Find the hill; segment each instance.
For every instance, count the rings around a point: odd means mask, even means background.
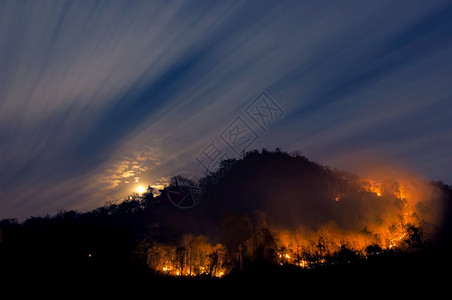
[[[131,274],[157,279],[177,277],[211,278],[215,277],[236,278],[283,273],[287,275],[304,277],[308,274],[333,274],[348,269],[372,270],[379,265],[398,265],[406,267],[411,259],[442,256],[451,248],[451,189],[440,182],[426,182],[410,178],[364,178],[342,171],[329,169],[298,154],[290,154],[277,150],[248,151],[241,159],[224,160],[216,171],[207,175],[197,183],[177,175],[157,196],[151,187],[144,195],[132,195],[120,203],[107,205],[88,212],[63,211],[55,216],[33,217],[21,223],[10,219],[0,221],[0,265],[2,274],[27,274],[32,277],[48,271],[53,274],[80,274],[94,276],[98,274]],[[188,207],[182,207],[187,199],[194,202]]]

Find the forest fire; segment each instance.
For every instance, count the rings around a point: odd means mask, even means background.
[[[381,210],[374,222],[364,222],[361,231],[353,231],[341,229],[334,221],[323,225],[316,231],[309,231],[302,228],[295,231],[281,230],[275,230],[275,236],[278,243],[280,264],[290,264],[305,268],[327,263],[336,263],[344,260],[349,263],[351,257],[365,258],[369,255],[379,254],[385,251],[392,250],[396,248],[402,251],[410,251],[418,247],[422,247],[422,243],[432,238],[440,206],[433,187],[421,182],[407,181],[388,181],[384,183],[373,180],[365,180],[361,182],[362,194],[362,201],[374,201],[376,209],[381,202],[386,202],[387,206],[385,210]],[[377,199],[365,198],[365,192],[375,195]],[[337,195],[334,200],[338,201]]]
[[[178,276],[203,276],[220,277],[224,275],[227,271],[225,267],[226,259],[226,250],[223,245],[219,244],[212,246],[204,236],[199,236],[185,235],[183,238],[183,243],[185,247],[174,247],[156,243],[148,249],[147,258],[148,266],[154,270],[165,275]]]
[[[273,223],[270,214],[263,212],[257,212],[257,216],[251,218],[252,227],[247,238],[243,239],[232,248],[222,244],[211,245],[205,236],[184,235],[180,243],[172,246],[155,244],[148,251],[148,264],[151,269],[172,276],[207,276],[220,277],[247,262],[255,260],[257,255],[266,260],[272,261],[280,265],[291,265],[303,268],[313,268],[317,266],[349,262],[397,249],[401,251],[413,251],[433,236],[437,220],[439,205],[435,188],[426,183],[409,179],[403,180],[388,179],[381,181],[367,179],[359,182],[353,191],[346,188],[337,190],[332,202],[339,206],[340,215],[354,214],[362,218],[352,226],[342,226],[338,221],[332,219],[315,229],[303,226],[293,229],[284,228]]]

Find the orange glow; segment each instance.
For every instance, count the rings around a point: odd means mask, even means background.
[[[435,216],[423,208],[427,205],[434,209],[434,192],[426,185],[409,177],[399,180],[389,180],[379,181],[371,179],[362,181],[362,201],[368,201],[369,205],[375,206],[378,210],[371,214],[375,219],[369,218],[362,221],[362,225],[355,230],[344,230],[333,222],[325,224],[317,230],[309,231],[303,228],[295,231],[281,230],[274,229],[274,234],[278,244],[278,248],[285,251],[277,252],[278,262],[283,265],[284,263],[293,264],[302,268],[308,268],[320,264],[328,263],[328,258],[334,257],[344,246],[355,253],[359,257],[364,258],[368,256],[367,250],[369,246],[378,246],[382,251],[370,252],[379,254],[383,251],[397,248],[404,251],[410,247],[407,241],[410,237],[407,230],[408,226],[421,227],[424,220],[435,222]],[[341,191],[337,191],[334,200],[338,202]],[[378,199],[368,197],[365,193],[370,193],[378,197]],[[427,236],[432,233],[424,231]],[[348,198],[345,193],[344,199]]]
[[[434,223],[434,215],[427,215],[431,212],[425,207],[434,208],[430,202],[435,192],[418,182],[407,180],[386,180],[380,181],[369,179],[358,182],[359,186],[358,197],[354,195],[350,196],[347,191],[338,189],[332,197],[337,203],[337,208],[347,207],[349,201],[355,201],[352,197],[365,202],[366,206],[370,211],[366,218],[358,219],[352,227],[345,229],[340,227],[340,223],[332,220],[313,228],[306,228],[302,227],[289,229],[272,227],[266,228],[274,239],[274,256],[270,259],[279,265],[292,265],[302,268],[313,268],[319,265],[337,263],[333,261],[343,253],[356,255],[357,258],[366,258],[370,255],[376,255],[392,249],[407,251],[410,246],[410,225],[419,228],[425,219]],[[148,263],[150,268],[172,276],[193,276],[206,275],[216,277],[221,277],[229,273],[231,265],[240,268],[239,260],[252,258],[256,250],[256,246],[260,241],[251,239],[244,242],[239,250],[231,253],[221,244],[213,245],[209,243],[205,237],[188,235],[183,237],[182,241],[178,244],[172,245],[154,245],[148,252]],[[350,263],[351,259],[345,258],[341,263]],[[350,252],[341,252],[345,249]],[[422,232],[427,235],[431,233]]]

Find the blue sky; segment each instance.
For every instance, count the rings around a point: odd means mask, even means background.
[[[131,194],[138,185],[161,185],[173,174],[181,172],[203,174],[195,163],[213,143],[230,157],[233,153],[221,137],[228,130],[244,128],[257,137],[248,147],[297,151],[318,162],[361,174],[380,168],[400,168],[425,178],[452,184],[452,91],[450,87],[452,80],[452,6],[449,1],[97,1],[0,1],[0,218],[52,214],[61,209],[88,210]],[[264,90],[281,111],[263,129],[246,112],[246,108],[261,101],[258,97]]]

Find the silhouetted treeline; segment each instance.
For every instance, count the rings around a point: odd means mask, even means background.
[[[189,209],[180,209],[170,201],[168,192],[175,187],[175,180],[157,195],[151,187],[144,195],[132,195],[120,203],[111,203],[88,212],[63,211],[54,216],[32,217],[20,223],[13,219],[0,220],[0,271],[4,274],[25,272],[39,274],[44,270],[64,274],[123,272],[154,272],[159,276],[170,274],[212,276],[216,274],[254,272],[264,267],[270,270],[277,266],[285,268],[341,265],[353,264],[396,254],[398,248],[422,250],[433,249],[432,243],[441,249],[452,249],[451,236],[452,189],[441,182],[428,183],[444,199],[443,216],[435,236],[426,237],[426,232],[432,228],[431,213],[423,220],[419,214],[427,211],[425,202],[418,199],[408,217],[400,215],[408,201],[393,191],[401,189],[398,183],[386,183],[378,194],[368,187],[355,175],[328,168],[313,162],[297,153],[287,153],[277,149],[273,151],[250,151],[241,158],[222,161],[219,169],[201,179],[202,198],[199,204]],[[387,237],[376,229],[366,226],[363,220],[372,219],[387,231]],[[349,234],[355,234],[361,241],[360,245],[354,244]],[[400,220],[399,228],[386,220]],[[396,213],[390,212],[395,207]],[[398,231],[404,235],[397,236]]]

